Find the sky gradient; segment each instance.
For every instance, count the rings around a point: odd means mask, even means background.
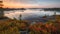
[[[13,8],[60,8],[60,0],[2,0],[4,5],[4,7]]]

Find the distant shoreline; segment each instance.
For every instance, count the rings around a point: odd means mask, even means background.
[[[41,9],[45,11],[60,11],[60,8],[0,8],[1,9],[3,9],[3,11],[7,11],[14,10],[21,10],[32,9]]]

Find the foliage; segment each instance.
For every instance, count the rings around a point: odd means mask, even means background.
[[[30,22],[26,20],[16,20],[16,19],[14,19],[12,20],[12,19],[7,19],[7,20],[0,20],[0,34],[20,34],[21,32],[20,31],[26,31],[26,30],[28,31],[29,34],[59,34],[60,33],[60,16],[56,16],[55,18],[57,19],[54,21],[53,20],[50,20],[45,23],[42,22],[39,22],[32,25],[31,24],[29,24]],[[28,30],[27,30],[28,29]]]

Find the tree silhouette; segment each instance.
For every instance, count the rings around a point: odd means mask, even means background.
[[[3,1],[0,1],[0,18],[1,18],[5,17],[2,15],[4,15],[3,6]]]
[[[0,7],[4,6],[3,5],[3,3],[2,5],[3,1],[0,1]]]

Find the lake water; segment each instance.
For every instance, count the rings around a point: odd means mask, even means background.
[[[22,15],[22,19],[30,18],[34,17],[33,18],[45,16],[46,14],[46,16],[50,16],[54,15],[54,13],[55,11],[46,11],[42,10],[41,11],[39,10],[38,10],[34,9],[36,10],[28,9],[26,10],[16,10],[8,11],[4,11],[4,16],[8,17],[12,19],[14,18],[19,19],[19,15],[21,14]],[[56,11],[56,16],[57,15],[60,15],[60,12]],[[24,11],[24,12],[23,13],[23,11]]]

